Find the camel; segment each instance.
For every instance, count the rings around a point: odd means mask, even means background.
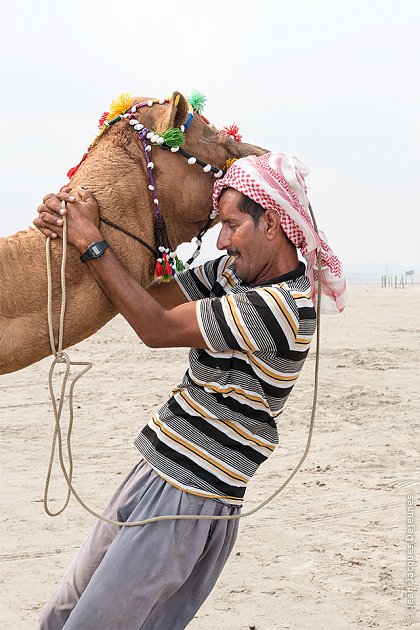
[[[0,374],[10,373],[30,365],[51,354],[47,326],[47,292],[44,236],[37,230],[29,229],[5,238],[0,238]],[[131,126],[124,120],[109,128],[101,137],[70,181],[72,189],[82,186],[94,192],[102,215],[154,246],[154,214],[143,150]],[[212,207],[211,198],[214,176],[196,165],[189,165],[181,155],[155,147],[153,151],[154,173],[159,201],[173,248],[192,239],[207,222]],[[74,247],[69,246],[67,265],[67,305],[63,349],[71,346],[92,335],[116,315],[117,311],[96,283]],[[260,155],[267,151],[257,146],[240,142],[217,130],[196,113],[185,136],[185,150],[222,170],[228,158],[238,158],[253,154]],[[155,261],[152,253],[139,243],[108,225],[101,224],[103,234],[125,266],[140,284],[147,287],[152,281]],[[140,109],[136,116],[141,123],[160,132],[183,124],[188,114],[188,102],[179,92],[174,92],[170,102]],[[53,280],[55,339],[58,333],[60,290],[59,272],[62,250],[61,242],[53,240],[51,246]],[[147,99],[138,96],[132,103]]]

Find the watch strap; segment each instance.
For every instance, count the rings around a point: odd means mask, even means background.
[[[81,254],[80,259],[83,263],[84,262],[98,258],[103,255],[106,250],[109,246],[106,240],[95,242],[89,245],[89,246],[83,254]]]

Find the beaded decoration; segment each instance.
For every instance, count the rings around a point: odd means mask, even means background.
[[[203,234],[208,228],[212,220],[217,217],[217,213],[213,208],[206,225],[196,239],[196,249],[190,259],[184,264],[172,249],[156,191],[156,186],[153,174],[154,164],[152,160],[152,147],[157,146],[172,152],[177,152],[187,160],[188,164],[201,166],[205,173],[212,172],[215,178],[221,178],[231,163],[232,158],[226,162],[224,169],[219,169],[189,153],[181,147],[185,142],[185,131],[189,128],[195,112],[202,116],[206,123],[211,124],[201,115],[207,98],[199,91],[193,91],[188,99],[189,109],[186,120],[179,128],[169,128],[161,134],[154,129],[150,130],[138,121],[135,115],[140,109],[158,104],[170,103],[172,99],[150,99],[132,105],[132,98],[130,94],[124,93],[111,102],[110,111],[103,113],[99,120],[99,132],[87,149],[79,163],[68,171],[67,175],[70,179],[87,157],[90,151],[109,127],[118,122],[126,119],[132,127],[143,147],[149,179],[148,189],[151,193],[155,209],[155,235],[157,246],[157,256],[154,277],[163,281],[169,281],[174,274],[188,268],[200,252]],[[241,137],[237,125],[232,125],[233,132],[222,130],[239,141]]]

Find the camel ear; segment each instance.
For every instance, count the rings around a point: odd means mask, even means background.
[[[180,92],[176,91],[172,94],[170,102],[170,106],[167,113],[165,117],[165,121],[162,121],[165,129],[177,127],[185,123],[189,109],[188,107],[188,103],[184,96]]]
[[[237,142],[233,141],[229,147],[230,153],[235,157],[240,158],[245,157],[251,155],[255,155],[259,156],[270,151],[267,149],[265,149],[258,146],[243,142]]]

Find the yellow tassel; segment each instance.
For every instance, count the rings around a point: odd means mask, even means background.
[[[226,161],[225,165],[224,170],[228,170],[233,163],[237,161],[237,158],[228,158]]]
[[[111,102],[110,109],[109,113],[107,117],[107,121],[109,121],[116,117],[116,116],[121,115],[129,109],[132,104],[133,98],[130,93],[122,93],[119,97]]]

